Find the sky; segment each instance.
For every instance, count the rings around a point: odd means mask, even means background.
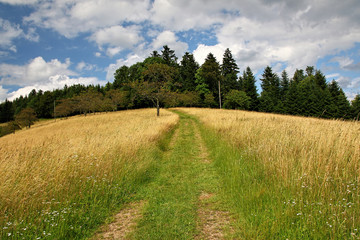
[[[165,44],[175,51],[179,61],[185,52],[193,53],[197,62],[201,65],[210,51],[221,64],[225,48],[230,49],[242,73],[248,65],[257,77],[257,85],[266,66],[271,66],[274,72],[280,73],[285,69],[291,77],[296,69],[304,69],[308,66],[314,66],[325,74],[328,82],[335,79],[343,89],[350,101],[360,92],[360,0],[287,0],[143,0],[0,0],[0,102],[27,95],[32,89],[47,91],[75,84],[105,84],[112,81],[115,70],[124,65],[130,66],[145,59],[154,50],[160,51]]]

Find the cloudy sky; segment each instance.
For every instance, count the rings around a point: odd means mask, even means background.
[[[208,53],[212,52],[220,63],[225,49],[230,48],[242,72],[249,65],[258,78],[268,64],[278,73],[286,69],[291,77],[296,68],[303,69],[309,65],[321,70],[326,76],[328,81],[337,80],[350,99],[360,92],[360,0],[287,0],[144,0],[0,0],[0,102],[7,98],[11,100],[21,95],[26,95],[33,89],[51,90],[78,83],[85,84],[104,84],[108,81],[112,82],[114,70],[123,65],[131,65],[146,58],[154,50],[160,51],[166,43],[180,59],[186,51],[193,53],[197,61],[202,64]]]

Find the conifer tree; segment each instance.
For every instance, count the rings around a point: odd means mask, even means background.
[[[249,105],[248,109],[254,111],[258,110],[259,101],[258,97],[257,88],[255,84],[256,80],[249,66],[245,69],[247,70],[243,72],[242,83],[241,82],[242,87],[241,90],[243,90],[250,99],[249,102],[250,102]]]
[[[279,102],[280,92],[280,82],[279,78],[276,73],[272,73],[272,68],[269,66],[267,66],[264,71],[262,75],[261,82],[262,91],[260,99],[260,109],[261,111],[270,112],[280,112],[279,105],[278,107]]]
[[[232,89],[236,89],[237,87],[237,74],[239,73],[239,69],[234,58],[233,57],[231,51],[227,48],[224,53],[223,58],[223,62],[221,66],[221,71],[223,78],[222,88],[223,90],[223,94],[225,94],[231,90]]]
[[[215,57],[212,53],[209,53],[205,61],[201,67],[201,71],[198,73],[201,74],[201,78],[204,79],[204,83],[208,86],[210,91],[213,95],[218,103],[220,99],[218,98],[219,86],[219,82],[221,86],[222,81],[222,77],[221,73],[220,66]]]
[[[175,54],[175,51],[170,49],[167,45],[164,45],[163,48],[164,49],[160,52],[162,53],[161,56],[165,63],[166,64],[170,66],[176,67],[178,65],[177,62],[177,58]]]
[[[350,109],[350,105],[343,91],[335,80],[333,80],[328,86],[331,97],[331,108],[330,106],[331,117],[338,118],[347,118],[352,117],[349,115]]]
[[[180,63],[180,82],[182,86],[182,91],[194,91],[196,86],[195,80],[195,76],[198,69],[199,69],[199,65],[195,60],[193,55],[187,52],[186,52],[182,59]]]
[[[283,70],[281,75],[280,88],[280,96],[282,101],[284,101],[287,94],[289,90],[289,80],[288,75],[286,71],[287,70]]]
[[[353,117],[354,119],[358,121],[360,120],[360,94],[357,94],[353,100],[352,99],[351,106]]]

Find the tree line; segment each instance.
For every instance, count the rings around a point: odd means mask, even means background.
[[[241,74],[230,50],[226,48],[221,64],[210,52],[201,66],[196,62],[192,53],[186,52],[179,62],[174,50],[165,45],[161,52],[153,51],[148,58],[131,66],[122,66],[115,71],[113,83],[109,82],[104,86],[96,85],[83,86],[78,84],[51,91],[32,90],[27,96],[22,96],[12,101],[7,100],[0,105],[0,122],[10,122],[7,126],[0,127],[0,135],[13,132],[19,127],[30,127],[32,122],[37,118],[66,117],[77,114],[84,114],[125,109],[152,107],[156,106],[158,115],[160,107],[215,107],[246,110],[325,118],[359,119],[360,105],[360,97],[359,93],[351,103],[347,99],[342,89],[335,80],[327,83],[324,74],[319,70],[310,65],[304,69],[297,69],[291,78],[284,69],[280,76],[268,65],[259,79],[262,90],[259,95],[256,85],[256,79],[250,67],[246,67]],[[24,122],[24,116],[33,115],[29,124]]]

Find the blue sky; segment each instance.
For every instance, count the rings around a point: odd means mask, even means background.
[[[296,69],[305,69],[307,65],[314,66],[325,74],[328,81],[337,80],[350,100],[360,92],[360,1],[356,0],[288,1],[272,0],[101,0],[0,0],[0,102],[7,98],[11,100],[22,95],[26,95],[33,89],[51,90],[74,84],[103,84],[113,81],[113,72],[122,65],[131,65],[146,58],[154,50],[160,51],[165,44],[174,49],[179,60],[186,51],[193,53],[197,61],[202,64],[208,53],[212,52],[220,63],[225,49],[230,48],[242,72],[249,65],[259,79],[264,68],[269,65],[278,73],[285,69],[291,77]]]

